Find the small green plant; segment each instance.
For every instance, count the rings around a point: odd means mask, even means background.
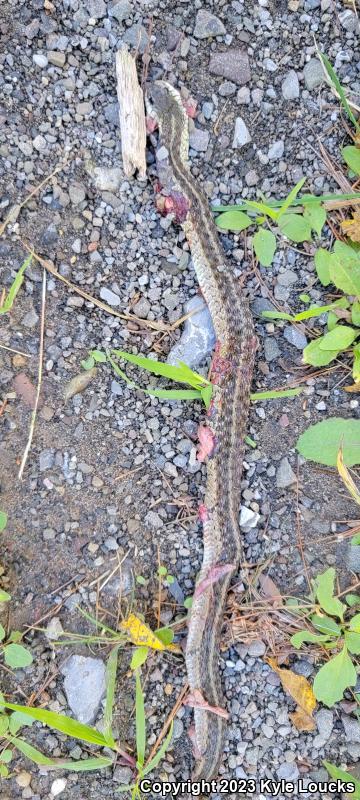
[[[337,781],[341,781],[347,783],[348,785],[347,791],[345,797],[351,796],[354,800],[360,800],[360,781],[354,777],[351,773],[341,769],[335,765],[327,761],[322,761],[329,774],[333,780]],[[349,791],[349,796],[347,793]]]
[[[360,420],[354,419],[345,419],[338,417],[333,417],[319,422],[308,427],[302,435],[298,438],[296,446],[298,452],[306,458],[328,466],[337,466],[339,450],[342,450],[344,465],[351,467],[360,463]]]
[[[21,644],[22,636],[21,632],[17,631],[11,631],[7,637],[4,627],[0,624],[0,656],[2,656],[6,665],[13,669],[19,669],[29,666],[34,659],[28,649]]]
[[[294,634],[290,641],[297,650],[306,643],[320,646],[331,653],[330,658],[319,669],[314,679],[313,690],[317,700],[330,707],[343,698],[344,691],[356,685],[357,677],[356,656],[360,654],[360,613],[356,613],[356,607],[360,605],[360,596],[350,594],[345,597],[346,604],[342,602],[334,594],[335,569],[330,568],[323,573],[317,576],[313,582],[313,595],[311,599],[316,603],[316,610],[307,619],[309,627]]]
[[[7,294],[3,299],[2,304],[0,300],[0,315],[8,312],[12,309],[14,302],[23,282],[24,278],[24,274],[26,269],[29,265],[31,263],[32,257],[30,254],[25,260],[18,271],[10,288]]]

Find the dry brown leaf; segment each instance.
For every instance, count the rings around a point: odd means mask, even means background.
[[[354,482],[348,469],[344,462],[343,457],[343,451],[340,446],[337,457],[337,467],[339,474],[343,481],[350,494],[358,505],[360,505],[360,492],[358,488]]]
[[[348,235],[351,240],[355,242],[360,242],[360,211],[355,211],[352,218],[344,220],[341,224],[341,228],[344,234]]]
[[[77,375],[66,385],[64,393],[64,398],[66,403],[70,399],[75,395],[84,391],[90,383],[95,376],[97,371],[95,367],[91,369]]]
[[[357,381],[357,382],[351,385],[343,387],[345,391],[349,392],[350,393],[360,393],[360,381]]]
[[[282,599],[280,591],[274,582],[269,576],[264,574],[259,574],[259,582],[261,589],[262,593],[266,599],[273,602],[278,604],[282,604]]]
[[[312,717],[312,714],[316,705],[316,699],[311,686],[308,681],[304,676],[300,676],[287,669],[280,668],[274,658],[268,658],[267,662],[271,667],[279,676],[283,687],[297,703],[297,707],[295,712],[291,716],[293,723],[298,730],[302,730],[309,731],[315,729],[315,722]]]

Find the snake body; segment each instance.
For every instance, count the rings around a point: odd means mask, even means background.
[[[193,697],[195,728],[193,736],[195,763],[193,779],[207,781],[217,777],[223,751],[226,726],[225,714],[218,713],[224,704],[219,668],[219,645],[224,607],[231,578],[238,569],[242,551],[239,524],[242,467],[252,374],[257,343],[247,300],[231,275],[231,269],[223,252],[207,201],[190,172],[188,164],[188,119],[179,94],[170,84],[157,80],[150,89],[151,114],[157,119],[162,143],[166,148],[176,191],[185,199],[187,212],[181,223],[190,246],[192,258],[201,291],[211,313],[217,340],[213,364],[213,396],[206,423],[212,450],[207,459],[207,480],[205,502],[202,508],[203,532],[203,560],[191,608],[185,657],[191,698]],[[198,703],[199,695],[205,702]]]

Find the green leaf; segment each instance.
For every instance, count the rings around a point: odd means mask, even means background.
[[[210,383],[210,385],[204,387],[200,390],[201,398],[205,405],[206,409],[209,409],[212,395],[213,391],[213,387]]]
[[[273,209],[272,206],[267,204],[256,201],[251,201],[247,200],[245,203],[246,210],[254,210],[262,213],[274,220],[278,219],[277,218],[278,212]]]
[[[12,668],[23,668],[28,666],[33,662],[33,658],[30,652],[24,647],[21,645],[12,643],[4,647],[5,663]]]
[[[300,214],[287,214],[280,218],[278,225],[281,231],[288,239],[297,243],[311,240],[311,227],[308,221]]]
[[[360,633],[360,613],[354,615],[351,619],[349,623],[349,626],[350,630]]]
[[[95,362],[100,363],[105,363],[107,360],[107,355],[103,351],[93,350],[90,352],[90,356],[94,359]]]
[[[329,271],[331,280],[336,287],[348,294],[357,296],[360,295],[360,258],[358,253],[351,247],[341,242],[337,241],[334,246],[334,253],[331,255]]]
[[[134,671],[140,667],[144,664],[148,655],[149,648],[145,646],[140,646],[135,649],[133,653],[130,665],[130,668]]]
[[[15,735],[19,730],[21,728],[25,726],[30,727],[32,726],[35,720],[30,718],[26,715],[21,712],[14,711],[10,716],[9,729],[12,735]]]
[[[277,214],[278,221],[282,215],[283,216],[287,210],[294,202],[300,190],[305,183],[306,177],[302,178],[290,192],[281,205],[279,210]]]
[[[349,651],[353,654],[360,655],[360,632],[346,631],[345,634],[345,643]]]
[[[355,605],[360,604],[360,595],[348,593],[345,597],[346,603],[347,603],[349,607],[351,607]]]
[[[96,730],[65,715],[43,709],[33,707],[29,707],[10,703],[3,701],[3,706],[14,711],[19,711],[34,719],[42,722],[46,725],[67,735],[77,739],[102,746],[106,746],[107,742],[103,734]]]
[[[106,697],[104,715],[104,735],[110,747],[114,747],[115,743],[112,731],[112,723],[115,692],[117,667],[118,661],[118,654],[119,646],[115,646],[111,651],[107,662],[105,684],[106,682]]]
[[[64,769],[75,772],[84,772],[101,769],[114,765],[114,758],[104,756],[92,757],[94,758],[83,759],[76,761],[70,760],[68,761],[60,759],[54,762],[54,766],[60,769]]]
[[[339,768],[335,765],[327,761],[323,761],[323,764],[329,773],[331,777],[335,780],[344,781],[353,784],[355,791],[350,795],[353,800],[360,800],[360,781],[355,778],[352,774],[346,771]],[[345,797],[348,797],[347,793]]]
[[[167,568],[165,566],[161,565],[158,569],[158,575],[161,577],[165,576],[167,573]]]
[[[11,310],[15,299],[20,289],[24,279],[24,272],[31,262],[32,258],[32,255],[29,255],[23,263],[17,273],[5,299],[3,304],[0,308],[0,314],[3,314]]]
[[[325,67],[327,73],[339,97],[340,97],[341,103],[349,118],[357,131],[358,129],[358,123],[349,105],[343,88],[335,71],[330,62],[328,58],[325,54],[318,51],[318,55],[320,59]]]
[[[320,236],[323,227],[326,221],[326,212],[324,206],[320,203],[313,203],[304,207],[303,215],[305,220],[309,223],[312,229]]]
[[[291,644],[298,650],[304,642],[309,643],[320,643],[329,641],[328,636],[319,634],[312,633],[308,631],[299,631],[290,638]]]
[[[338,357],[339,350],[323,350],[320,345],[324,337],[319,337],[311,342],[304,348],[303,355],[304,363],[310,364],[314,366],[325,366]]]
[[[189,384],[199,389],[200,385],[208,384],[208,381],[202,376],[194,372],[185,364],[178,366],[171,365],[164,362],[160,362],[146,357],[129,353],[115,349],[110,352],[117,356],[126,360],[133,364],[142,368],[153,374],[163,376],[177,382]]]
[[[354,357],[353,368],[352,373],[354,381],[356,382],[360,381],[360,345],[358,345],[354,347],[353,353]]]
[[[142,575],[138,575],[137,577],[136,575],[136,581],[139,585],[144,586],[146,586],[148,582]]]
[[[328,331],[333,331],[336,326],[337,325],[339,320],[337,316],[334,312],[330,311],[329,312],[327,318],[327,325]]]
[[[5,749],[7,750],[3,750],[0,755],[0,760],[4,763],[8,763],[12,760],[13,754],[11,750],[9,749]]]
[[[263,267],[267,267],[271,265],[276,248],[276,239],[273,233],[265,228],[262,228],[256,232],[253,238],[253,245],[256,256]]]
[[[191,609],[193,602],[193,598],[194,597],[190,596],[186,598],[185,599],[183,604],[186,609]]]
[[[167,574],[166,578],[166,582],[168,585],[172,585],[174,583],[175,579],[171,574]]]
[[[159,638],[162,643],[166,646],[170,645],[173,641],[174,637],[174,633],[172,629],[167,627],[163,627],[155,631],[156,636]]]
[[[165,754],[171,742],[172,737],[173,733],[173,721],[172,721],[167,735],[160,747],[154,756],[149,762],[142,772],[142,775],[145,776],[157,767],[162,758]]]
[[[5,528],[7,524],[7,520],[8,518],[6,512],[2,511],[0,511],[0,532],[2,532]]]
[[[342,634],[342,630],[340,626],[335,622],[335,620],[327,616],[316,614],[310,617],[313,626],[323,634],[326,634],[327,637],[338,637]]]
[[[302,321],[314,317],[319,316],[328,311],[335,308],[339,307],[343,308],[348,306],[349,302],[345,298],[341,298],[341,299],[330,304],[322,306],[311,306],[310,308],[298,313],[293,317],[294,321]]]
[[[5,764],[0,764],[0,777],[4,778],[8,777],[9,773],[9,771]]]
[[[276,390],[261,391],[250,394],[250,398],[252,402],[254,402],[262,400],[283,398],[296,396],[300,394],[302,390],[301,388],[294,388],[296,389]]]
[[[6,633],[4,627],[3,627],[0,622],[0,642],[3,641],[6,635]]]
[[[314,694],[318,701],[330,707],[343,698],[344,691],[348,688],[356,684],[357,676],[355,668],[348,654],[346,645],[344,645],[342,651],[331,659],[321,667],[315,677],[313,687]]]
[[[294,317],[292,315],[285,312],[282,312],[266,310],[261,312],[261,316],[268,319],[278,319],[282,320],[293,321]]]
[[[248,215],[243,212],[239,211],[227,211],[223,213],[216,218],[216,223],[219,228],[234,231],[241,231],[246,228],[253,224],[254,220],[253,222]]]
[[[8,729],[9,725],[9,718],[7,715],[3,714],[1,715],[0,716],[0,736],[4,735]]]
[[[143,690],[141,685],[140,670],[136,668],[135,672],[136,688],[135,701],[136,723],[136,737],[137,759],[137,763],[140,767],[141,770],[145,761],[146,735],[146,729],[145,714]]]
[[[32,761],[37,764],[41,766],[53,766],[54,761],[46,756],[34,747],[22,739],[17,737],[12,737],[10,741],[20,752]]]
[[[360,327],[360,301],[356,301],[352,304],[351,311],[351,315],[352,323],[356,326]]]
[[[337,598],[334,595],[335,569],[331,567],[321,574],[316,576],[314,583],[316,596],[322,609],[328,614],[338,617],[343,622],[343,617],[346,606]]]
[[[336,466],[338,450],[342,446],[344,463],[350,467],[360,463],[360,420],[350,419],[345,419],[338,417],[334,417],[322,421],[311,426],[300,436],[297,442],[296,448],[303,456],[316,462],[330,466]]]
[[[354,146],[351,145],[344,147],[341,151],[344,160],[348,166],[355,175],[360,175],[360,149]]]
[[[314,261],[317,274],[320,281],[323,286],[327,286],[331,282],[330,273],[330,265],[331,253],[327,250],[323,248],[318,248],[315,254]]]
[[[333,330],[327,333],[321,338],[320,349],[330,351],[336,350],[341,351],[346,349],[351,345],[358,333],[355,329],[349,327],[344,325],[337,325]]]
[[[11,595],[9,594],[5,591],[1,589],[0,590],[0,602],[7,602],[11,599]]]
[[[85,370],[89,370],[93,368],[95,364],[95,360],[90,356],[86,359],[81,361],[81,365]]]

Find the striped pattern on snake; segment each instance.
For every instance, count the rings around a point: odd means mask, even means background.
[[[194,780],[210,780],[217,776],[223,752],[227,713],[223,710],[224,700],[219,673],[219,645],[224,608],[231,578],[238,570],[242,550],[239,523],[242,467],[252,374],[257,343],[247,300],[233,280],[207,201],[190,172],[188,164],[188,120],[178,92],[166,82],[157,81],[149,88],[150,114],[157,120],[162,143],[167,149],[175,190],[185,201],[185,212],[180,220],[191,249],[192,258],[201,290],[211,314],[217,339],[212,365],[213,396],[205,427],[201,429],[206,442],[207,478],[205,502],[201,509],[203,525],[203,559],[190,614],[185,658],[190,690],[188,704],[194,707],[195,729],[192,735],[195,761]]]

